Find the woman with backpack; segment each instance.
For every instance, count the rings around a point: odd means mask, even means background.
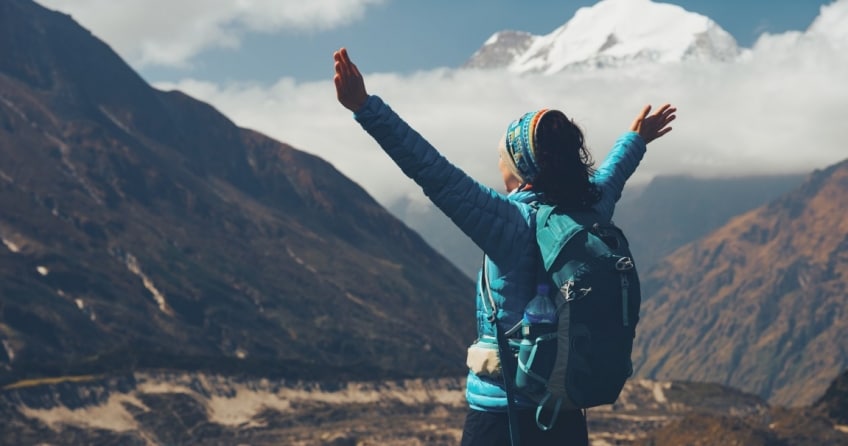
[[[354,117],[404,172],[420,186],[433,203],[485,252],[484,266],[478,279],[476,313],[478,340],[495,339],[494,319],[504,333],[519,325],[526,305],[536,295],[540,257],[536,241],[536,203],[547,203],[566,209],[593,209],[609,222],[626,181],[636,168],[646,150],[645,144],[670,132],[669,123],[675,119],[676,108],[665,105],[652,115],[647,105],[632,123],[630,131],[620,137],[601,166],[595,171],[580,129],[559,110],[544,110],[528,113],[509,125],[498,149],[500,153],[499,166],[507,193],[503,194],[478,182],[453,165],[395,113],[377,96],[367,94],[362,76],[343,48],[334,53],[335,85],[339,102],[354,113]],[[465,423],[462,446],[510,445],[507,393],[495,358],[483,351],[469,349],[469,372],[466,388],[466,397],[470,407]],[[513,403],[517,409],[517,426],[523,445],[589,445],[585,416],[578,410],[562,411],[550,430],[544,431],[536,427],[536,404],[517,396]],[[492,308],[497,308],[492,320]]]

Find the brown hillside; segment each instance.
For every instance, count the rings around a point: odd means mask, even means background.
[[[141,369],[167,369],[328,380],[393,378],[464,373],[464,348],[473,337],[473,283],[359,187],[323,160],[234,124],[214,108],[178,92],[162,92],[150,87],[104,44],[65,15],[50,11],[29,0],[0,1],[0,309],[0,385],[25,378],[75,374],[119,373]]]
[[[703,239],[680,248],[643,277],[643,319],[639,327],[634,355],[639,375],[660,379],[684,379],[722,383],[761,395],[776,403],[792,406],[810,404],[848,364],[848,299],[848,165],[846,161],[822,171],[814,172],[801,187],[766,206],[742,215]]]

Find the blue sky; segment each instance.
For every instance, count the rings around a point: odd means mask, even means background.
[[[594,4],[594,0],[535,0],[531,2],[512,0],[391,0],[381,4],[369,6],[361,19],[349,21],[331,29],[291,29],[272,32],[245,33],[240,48],[214,48],[198,55],[189,69],[150,64],[141,68],[140,73],[151,82],[170,81],[188,76],[216,81],[229,81],[247,79],[264,82],[272,82],[282,75],[304,80],[314,80],[329,76],[327,56],[341,44],[349,47],[360,63],[373,71],[406,73],[437,67],[458,67],[495,32],[506,29],[521,30],[541,35],[549,33],[572,17],[577,8]],[[709,17],[733,35],[741,46],[750,47],[763,32],[778,33],[790,30],[804,31],[819,13],[820,6],[831,2],[827,0],[677,0],[669,2]]]
[[[95,0],[42,0],[46,6],[68,12],[97,35],[111,43],[150,82],[174,81],[188,77],[220,82],[247,80],[270,83],[283,75],[306,81],[328,77],[327,56],[340,45],[348,46],[363,66],[378,72],[407,73],[439,67],[458,67],[494,33],[508,28],[540,35],[549,33],[569,20],[578,8],[595,4],[595,0],[535,0],[531,2],[514,0],[311,0],[317,11],[301,11],[297,4],[304,0],[266,0],[265,10],[257,7],[253,15],[303,14],[304,19],[282,18],[274,24],[259,24],[246,13],[231,7],[220,7],[217,16],[209,11],[227,4],[226,0],[123,1]],[[791,30],[804,31],[829,0],[676,0],[668,2],[711,18],[733,35],[741,46],[750,47],[763,32],[780,33]],[[152,61],[133,56],[134,46],[162,47]],[[169,45],[180,45],[182,39],[195,47],[171,58],[163,55]],[[184,31],[169,31],[169,27],[196,27],[202,31],[192,36]],[[221,28],[232,34],[227,42],[214,39]],[[334,21],[331,11],[343,11]],[[217,21],[217,28],[208,25]]]
[[[331,53],[340,46],[347,46],[365,75],[369,92],[379,94],[450,160],[487,185],[501,188],[494,151],[506,124],[524,112],[544,107],[561,108],[581,125],[596,159],[601,159],[643,105],[670,102],[680,109],[673,133],[652,144],[631,183],[645,182],[657,175],[729,176],[780,173],[801,173],[828,166],[847,158],[848,128],[844,126],[848,88],[848,0],[674,0],[683,8],[712,18],[749,51],[734,61],[613,69],[586,75],[565,72],[548,75],[520,75],[502,70],[457,70],[493,33],[510,28],[544,36],[567,22],[581,6],[594,5],[593,1],[438,0],[40,0],[45,6],[66,12],[117,51],[136,70],[159,89],[179,89],[216,107],[240,126],[250,128],[324,158],[386,205],[399,197],[422,198],[419,189],[401,173],[334,99]]]

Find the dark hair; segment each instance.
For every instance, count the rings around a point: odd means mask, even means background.
[[[583,133],[575,123],[559,111],[551,111],[543,114],[536,130],[536,141],[535,156],[540,171],[533,183],[534,189],[541,193],[544,202],[565,208],[578,209],[586,209],[598,202],[601,197],[601,190],[589,180],[595,172],[591,155],[585,146]]]

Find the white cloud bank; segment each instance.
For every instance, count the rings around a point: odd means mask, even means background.
[[[848,0],[840,0],[825,7],[807,31],[763,36],[743,57],[732,63],[693,63],[551,75],[519,75],[496,71],[433,70],[404,76],[369,72],[369,66],[362,66],[369,92],[378,94],[452,161],[490,186],[500,187],[495,146],[508,122],[526,111],[544,107],[561,108],[582,126],[596,159],[600,160],[618,135],[624,131],[643,104],[669,102],[679,107],[679,117],[671,134],[653,144],[632,182],[643,182],[658,174],[690,174],[709,176],[810,171],[848,158],[848,82]],[[213,0],[186,2],[159,0],[41,0],[47,6],[61,7],[106,40],[134,65],[183,63],[199,52],[214,46],[237,46],[241,33],[296,27],[327,27],[361,16],[366,7],[386,0]],[[276,139],[325,158],[386,205],[400,196],[422,197],[416,186],[401,173],[336,100],[331,78],[324,82],[300,83],[286,77],[271,85],[243,83],[217,84],[190,79],[156,86],[165,89],[179,89],[215,106],[241,126],[256,129]],[[134,21],[116,20],[117,15],[137,17]],[[332,71],[332,62],[327,55],[327,73]],[[357,48],[350,48],[353,59],[357,61]]]
[[[43,6],[71,14],[78,22],[93,30],[134,66],[161,65],[182,67],[190,64],[193,57],[203,51],[213,48],[238,48],[244,34],[250,32],[271,32],[284,29],[307,30],[319,30],[342,25],[360,19],[368,6],[382,3],[386,0],[203,0],[185,1],[163,0],[38,0]]]
[[[805,172],[824,167],[848,158],[848,82],[848,0],[841,0],[826,7],[808,31],[762,36],[743,58],[733,63],[697,63],[550,75],[517,75],[495,71],[434,70],[407,76],[372,73],[363,65],[368,91],[379,95],[452,161],[486,184],[498,187],[496,144],[509,121],[526,111],[543,107],[561,108],[582,126],[597,160],[603,157],[617,136],[624,131],[643,104],[669,102],[680,108],[673,132],[652,144],[633,181],[643,182],[658,174],[691,174],[703,176]],[[403,195],[420,197],[417,187],[400,172],[335,99],[332,81],[303,83],[285,77],[272,86],[241,84],[220,85],[192,80],[158,86],[166,89],[177,88],[216,106],[241,126],[252,128],[298,148],[323,157],[385,204]],[[351,48],[352,59],[356,60],[356,48]]]

